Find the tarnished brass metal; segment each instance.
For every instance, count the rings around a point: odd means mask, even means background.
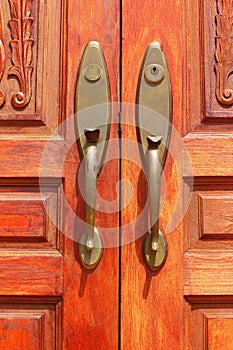
[[[158,232],[157,249],[156,251],[152,250],[151,245],[151,241],[152,239],[150,231],[146,234],[144,242],[144,257],[147,264],[149,268],[153,271],[157,271],[162,268],[166,260],[167,254],[167,244],[164,236],[160,230]]]
[[[100,132],[99,129],[87,129],[84,131],[87,141],[86,145],[85,168],[85,190],[86,212],[86,249],[89,251],[93,249],[94,245],[94,221],[96,201],[96,190],[97,170],[99,161],[98,156],[97,142],[98,142]]]
[[[103,249],[102,242],[97,229],[94,225],[95,214],[96,198],[96,186],[98,163],[99,164],[97,143],[99,138],[100,130],[98,129],[86,129],[84,131],[86,139],[85,171],[85,190],[86,212],[86,232],[82,236],[81,241],[79,244],[79,253],[80,259],[84,266],[89,269],[95,268],[100,260],[103,253]]]
[[[158,42],[151,43],[146,52],[141,69],[137,93],[137,116],[139,129],[140,139],[143,147],[143,151],[146,158],[147,148],[147,136],[155,135],[159,135],[163,137],[163,141],[159,149],[159,155],[161,167],[163,168],[165,161],[170,140],[172,117],[172,99],[170,79],[165,57]]]
[[[144,258],[149,268],[154,271],[159,270],[165,262],[167,257],[167,245],[166,240],[163,234],[159,229],[160,197],[160,183],[161,173],[165,163],[168,148],[170,140],[172,117],[172,109],[171,88],[169,74],[166,62],[165,57],[158,42],[154,42],[148,48],[143,61],[139,82],[137,96],[137,114],[139,129],[139,135],[142,146],[142,150],[148,167],[148,179],[150,212],[150,223],[151,231],[147,233],[144,243]]]
[[[145,240],[144,255],[147,263],[150,268],[155,271],[161,268],[165,261],[167,256],[167,246],[166,241],[163,234],[159,229],[159,223],[160,201],[160,187],[161,171],[161,167],[159,159],[159,148],[162,141],[162,136],[147,136],[148,146],[147,158],[148,166],[148,181],[149,193],[150,215],[150,219],[151,231],[146,236]]]
[[[157,245],[159,230],[159,221],[160,199],[160,188],[161,168],[159,160],[159,151],[158,149],[163,137],[157,137],[151,136],[147,138],[148,142],[148,181],[149,193],[150,213],[151,235],[151,249],[156,252],[157,250]]]
[[[109,81],[104,56],[101,48],[98,42],[92,41],[87,46],[82,57],[76,89],[75,104],[75,125],[77,142],[81,159],[84,158],[85,162],[85,190],[86,212],[86,232],[82,235],[79,247],[79,254],[82,264],[88,269],[92,269],[96,267],[100,260],[103,253],[103,247],[101,239],[97,229],[94,225],[96,201],[96,181],[105,159],[107,144],[109,138],[111,117],[110,94]]]
[[[91,64],[87,66],[85,70],[84,75],[87,80],[91,82],[95,82],[99,80],[101,76],[101,68],[96,64]]]
[[[86,233],[83,234],[80,240],[78,251],[79,251],[79,256],[81,261],[85,268],[89,270],[93,269],[97,266],[101,259],[103,252],[103,248],[101,239],[99,234],[97,228],[94,228],[93,245],[94,245],[93,249],[89,250],[87,249],[86,245],[87,237]]]
[[[85,50],[81,61],[76,88],[75,103],[75,125],[77,141],[80,155],[82,160],[85,156],[86,152],[86,138],[84,132],[85,129],[98,128],[100,133],[97,145],[99,157],[98,172],[99,173],[104,162],[107,146],[107,140],[109,139],[111,119],[110,91],[108,74],[102,49],[99,43],[95,41],[91,41],[87,46]]]
[[[163,67],[157,64],[150,64],[145,68],[144,73],[146,81],[152,84],[158,84],[164,79],[165,73]]]

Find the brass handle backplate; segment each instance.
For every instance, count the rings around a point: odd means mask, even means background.
[[[97,182],[97,177],[100,173],[105,158],[107,146],[107,141],[109,138],[111,117],[110,96],[109,80],[104,57],[100,44],[95,41],[91,41],[87,46],[85,50],[81,61],[76,89],[75,104],[75,125],[77,141],[80,156],[85,162],[85,190],[86,212],[86,230],[81,237],[79,245],[79,256],[82,263],[87,269],[92,269],[96,267],[100,261],[103,253],[103,244],[98,230],[95,226],[95,214]]]
[[[139,129],[139,136],[142,146],[142,152],[147,164],[148,174],[149,199],[150,207],[150,224],[151,230],[147,233],[144,243],[144,257],[147,264],[151,270],[156,271],[160,269],[165,263],[167,256],[167,244],[164,235],[159,229],[160,193],[160,183],[161,173],[165,163],[170,140],[172,117],[172,111],[171,88],[169,73],[164,54],[158,42],[154,42],[148,48],[143,61],[138,87],[137,100],[137,114]]]

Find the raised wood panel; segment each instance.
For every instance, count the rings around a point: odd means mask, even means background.
[[[192,166],[192,170],[191,168],[184,159],[182,172],[184,177],[188,176],[201,177],[209,177],[211,182],[211,178],[219,177],[222,176],[226,177],[232,176],[233,170],[233,138],[229,133],[231,129],[231,125],[227,125],[227,132],[224,136],[224,130],[222,130],[222,124],[219,128],[219,134],[205,133],[191,133],[184,137],[183,140],[187,150]],[[217,128],[217,125],[214,126]]]
[[[3,125],[12,127],[16,126],[16,123],[23,122],[21,125],[26,125],[32,127],[36,125],[46,126],[42,129],[42,133],[49,134],[60,123],[62,110],[61,101],[61,97],[62,89],[65,89],[65,83],[62,79],[62,60],[61,62],[63,44],[64,30],[62,16],[66,1],[49,1],[48,3],[41,0],[37,1],[22,0],[5,0],[1,2],[0,15],[0,97],[1,110],[0,121]],[[25,129],[19,130],[16,131],[27,133]],[[7,129],[3,129],[2,132],[7,132]]]
[[[232,179],[226,177],[225,179],[215,178],[208,178],[204,179],[198,178],[194,179],[194,184],[191,201],[185,221],[186,229],[186,236],[189,243],[188,245],[188,249],[205,251],[203,250],[232,250],[233,228],[232,221],[233,223],[233,202]]]
[[[209,194],[198,194],[199,204],[199,217],[200,233],[200,237],[204,239],[218,239],[229,238],[233,239],[233,192],[221,192],[223,193]]]
[[[209,251],[207,250],[203,252],[197,251],[189,251],[184,254],[183,263],[184,261],[184,295],[233,295],[233,251]]]
[[[46,232],[43,212],[44,208],[43,205],[38,205],[31,203],[30,209],[32,209],[31,213],[29,212],[27,216],[24,211],[20,210],[10,203],[6,203],[6,207],[10,204],[10,213],[6,214],[0,214],[0,235],[1,239],[8,239],[13,238],[17,240],[21,238],[30,237],[36,240],[42,241],[46,241]],[[21,206],[25,204],[19,201],[19,202],[13,204]],[[32,212],[34,208],[37,212]],[[13,212],[12,209],[16,209]],[[25,206],[22,208],[25,209]],[[21,211],[21,213],[18,212]]]
[[[30,297],[22,302],[12,299],[0,302],[0,349],[6,349],[17,350],[22,349],[27,350],[56,349],[60,349],[59,345],[61,333],[60,323],[58,321],[61,316],[61,305],[59,301],[43,303],[42,299],[32,303]]]
[[[212,178],[208,177],[204,178],[200,177],[194,179],[194,190],[190,207],[185,221],[186,237],[188,244],[186,252],[183,259],[184,267],[184,295],[232,295],[233,291],[232,277],[233,279],[232,258],[233,254],[232,247],[232,178]]]
[[[44,242],[48,241],[47,234],[46,219],[46,215],[44,205],[42,201],[31,198],[28,192],[28,197],[24,200],[19,196],[16,195],[12,200],[5,200],[5,202],[3,198],[0,199],[0,239],[1,243],[12,240],[15,242],[22,240],[25,242],[30,241]],[[55,242],[52,243],[55,245]]]
[[[24,251],[19,252],[13,251],[0,251],[0,294],[5,295],[12,295],[13,292],[16,295],[62,295],[63,287],[63,256],[57,252],[33,251],[28,251],[26,256]]]
[[[60,187],[55,185],[51,186],[39,187],[39,181],[37,186],[30,184],[30,180],[27,181],[28,186],[25,186],[25,181],[22,187],[18,184],[13,185],[9,179],[8,185],[0,185],[0,250],[5,249],[56,249],[60,249],[61,238],[56,225],[60,219],[61,213],[61,208]]]
[[[223,297],[219,300],[214,297],[208,297],[197,300],[191,298],[190,303],[187,313],[187,317],[190,321],[189,325],[190,339],[189,347],[193,350],[197,350],[201,349],[206,350],[231,350],[233,347],[233,335],[232,331],[233,323],[233,308],[232,299],[227,299]]]
[[[233,313],[232,310],[230,315],[223,314],[223,315],[216,313],[215,315],[213,314],[208,315],[208,314],[205,315],[206,321],[207,330],[206,341],[208,345],[207,349],[210,350],[214,350],[216,349],[221,350],[232,349],[233,347],[233,335],[232,331],[233,323]]]
[[[232,247],[232,237],[231,233],[232,211],[230,208],[232,204],[232,178],[199,178],[194,179],[194,190],[190,207],[185,222],[187,249],[183,259],[184,269],[184,294],[189,296],[194,295],[232,295],[233,290],[232,277],[233,279],[232,258],[233,254]]]
[[[60,180],[52,179],[45,179],[40,183],[38,178],[29,178],[25,179],[15,178],[10,178],[6,179],[0,178],[0,223],[4,223],[0,229],[0,294],[10,295],[13,293],[16,295],[61,295],[63,287],[63,257],[61,253],[63,249],[62,237],[54,224],[59,223],[61,212]]]
[[[61,177],[62,170],[62,166],[64,159],[64,152],[60,151],[66,147],[65,142],[60,139],[53,142],[52,147],[50,142],[49,150],[44,151],[48,141],[40,140],[33,141],[28,139],[25,143],[25,135],[23,134],[19,136],[22,139],[18,139],[18,134],[17,135],[17,140],[12,138],[16,138],[16,134],[2,136],[8,138],[8,140],[0,140],[1,167],[0,168],[0,182],[6,182],[10,179],[16,183],[25,179],[27,183],[27,178],[34,179],[40,176],[47,179],[50,178],[52,182],[59,177]],[[41,163],[43,159],[43,164]],[[26,163],[27,169],[25,166]]]

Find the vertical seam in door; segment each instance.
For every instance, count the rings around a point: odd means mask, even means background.
[[[118,127],[119,149],[119,187],[118,191],[119,195],[119,236],[118,240],[119,244],[118,255],[118,274],[119,278],[118,287],[119,288],[118,293],[118,318],[119,322],[118,329],[118,350],[121,350],[121,225],[122,221],[121,206],[122,195],[121,190],[121,182],[122,166],[122,162],[121,158],[122,154],[122,133],[121,124],[122,102],[122,0],[118,0],[120,1],[119,28],[119,41],[120,39],[119,48],[119,102],[118,106],[119,110],[118,117]]]

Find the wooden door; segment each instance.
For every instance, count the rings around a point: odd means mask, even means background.
[[[0,4],[0,349],[23,350],[46,349],[233,349],[232,323],[233,323],[232,249],[232,2],[230,0],[2,0]],[[74,94],[80,62],[84,49],[91,40],[101,42],[110,79],[111,97],[113,97],[110,139],[115,142],[109,142],[108,159],[97,181],[96,224],[102,234],[110,232],[114,242],[120,243],[106,246],[100,263],[94,271],[88,271],[81,264],[78,257],[78,241],[85,227],[85,203],[77,181],[79,175],[82,177],[79,155],[74,132]],[[148,196],[147,175],[141,162],[135,122],[135,103],[141,63],[149,43],[159,41],[164,51],[170,72],[173,96],[173,133],[163,175],[160,225],[168,244],[168,260],[159,273],[150,272],[143,259],[142,246],[143,246],[145,219],[150,214],[146,206]],[[144,208],[148,214],[144,220],[139,217]],[[112,211],[112,202],[118,203]]]
[[[161,193],[165,198],[161,206],[160,221],[160,228],[165,233],[168,244],[168,256],[165,265],[157,275],[148,270],[143,260],[142,251],[142,238],[123,247],[121,253],[121,349],[232,349],[233,344],[232,327],[233,323],[232,298],[232,259],[233,255],[232,234],[233,210],[232,195],[232,145],[233,88],[232,77],[232,1],[222,0],[217,1],[197,0],[191,1],[179,0],[170,2],[149,0],[145,2],[124,0],[122,7],[122,100],[131,103],[135,102],[138,77],[142,58],[149,43],[156,40],[161,43],[167,59],[171,77],[173,101],[173,128],[169,153],[163,174],[166,187],[161,187]],[[145,179],[140,167],[122,159],[122,177],[133,183],[134,195],[132,202],[122,213],[122,227],[127,222],[132,222],[143,209],[148,194]],[[125,110],[122,116],[124,128],[123,135],[124,139],[137,140],[133,112]],[[132,234],[138,233],[143,226],[132,224]],[[128,194],[122,193],[123,203]],[[134,160],[138,153],[135,147]],[[127,153],[123,143],[123,152]]]
[[[112,102],[118,100],[117,94],[119,51],[119,3],[104,1],[100,6],[94,1],[87,3],[86,1],[0,0],[0,75],[1,81],[0,142],[1,154],[0,177],[0,313],[0,349],[24,350],[45,349],[59,349],[118,348],[118,248],[107,248],[100,264],[94,272],[90,273],[83,268],[78,259],[78,238],[85,228],[83,221],[85,217],[85,203],[77,186],[80,160],[74,132],[74,94],[80,61],[85,47],[90,40],[97,40],[103,44],[110,77]],[[104,168],[98,180],[98,190],[106,202],[114,200],[116,196],[115,189],[118,179],[118,158]],[[111,227],[118,237],[118,212],[105,216],[98,212],[99,203],[97,200],[96,226]],[[117,137],[117,123],[111,127],[111,138]],[[97,20],[100,16],[102,25]],[[107,8],[111,14],[109,18]]]

